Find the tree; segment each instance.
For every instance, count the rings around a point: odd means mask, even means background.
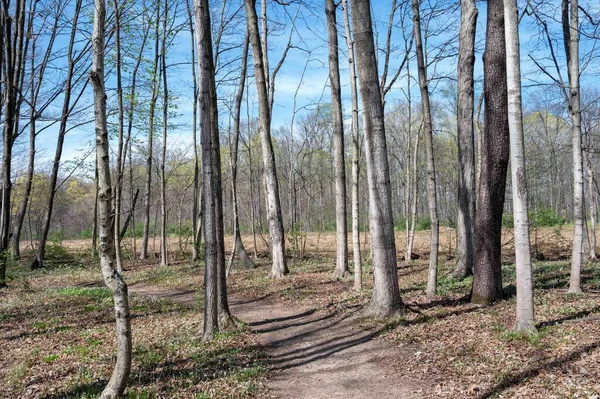
[[[336,6],[334,0],[325,0],[325,7],[328,31],[329,65],[329,78],[331,90],[331,102],[333,137],[333,146],[335,169],[336,226],[337,255],[336,258],[336,267],[333,276],[339,279],[345,277],[349,274],[348,263],[347,226],[346,201],[346,186],[344,134],[342,112],[340,78],[339,70],[338,39],[336,20]]]
[[[578,0],[562,0],[562,19],[565,51],[567,59],[569,87],[568,105],[571,122],[573,161],[573,179],[574,183],[573,204],[574,227],[569,292],[576,293],[581,293],[581,274],[583,246],[584,214],[584,180],[582,146],[581,127],[581,103],[579,79],[580,72],[579,63],[579,9]]]
[[[350,79],[351,101],[352,156],[352,172],[351,183],[352,187],[351,198],[352,228],[353,261],[354,267],[354,289],[358,291],[362,288],[362,267],[360,243],[360,217],[359,194],[359,183],[361,150],[360,141],[357,79],[354,58],[354,45],[350,28],[350,21],[347,0],[342,0],[344,27],[347,48]]]
[[[96,159],[98,167],[99,215],[100,265],[105,284],[111,291],[113,298],[116,322],[117,356],[114,370],[108,383],[100,395],[102,399],[111,399],[120,397],[125,389],[131,369],[132,349],[132,336],[130,320],[127,285],[117,269],[114,243],[115,239],[113,219],[111,215],[113,211],[112,202],[107,122],[106,115],[106,93],[104,85],[105,17],[105,7],[104,0],[95,0],[94,25],[92,40],[93,63],[90,75],[94,93],[94,102],[96,137]]]
[[[19,93],[22,86],[22,76],[24,68],[24,52],[25,0],[18,0],[15,5],[13,17],[10,15],[9,2],[1,2],[0,26],[1,30],[0,38],[1,58],[0,75],[4,84],[4,92],[2,92],[4,119],[2,134],[2,144],[3,148],[1,178],[2,202],[0,216],[0,288],[6,287],[6,272],[9,242],[11,209],[11,174],[12,152],[15,141],[19,134],[18,127]]]
[[[354,30],[357,72],[363,108],[367,171],[369,191],[369,218],[374,281],[372,297],[369,312],[379,316],[388,316],[401,312],[402,304],[399,293],[396,253],[391,198],[391,193],[382,99],[379,84],[369,0],[356,0],[351,3],[352,19]]]
[[[457,134],[458,138],[458,203],[457,226],[457,261],[453,274],[456,278],[463,278],[471,274],[474,261],[474,232],[476,204],[474,128],[474,74],[475,52],[475,38],[478,13],[475,0],[461,0],[461,19],[459,41],[458,68]]]
[[[160,2],[156,1],[156,14],[154,22],[155,34],[154,49],[154,53],[151,70],[151,96],[149,105],[147,150],[146,155],[146,174],[144,204],[144,228],[142,246],[140,255],[140,259],[146,259],[148,255],[148,246],[150,227],[150,216],[151,198],[152,176],[153,148],[154,125],[156,105],[159,93],[160,80],[158,75],[159,69],[160,33],[159,29],[160,19]]]
[[[65,137],[69,130],[68,125],[70,116],[72,116],[74,108],[81,98],[82,94],[86,87],[87,81],[81,86],[79,92],[75,93],[73,103],[71,100],[73,91],[80,80],[76,73],[78,69],[78,64],[85,60],[84,56],[88,53],[89,49],[87,43],[82,52],[76,52],[76,44],[79,18],[82,6],[82,0],[76,0],[75,9],[72,19],[70,36],[67,53],[67,67],[61,114],[56,149],[53,162],[46,210],[42,228],[42,232],[39,243],[36,255],[31,265],[32,270],[43,267],[46,245],[50,229],[54,202]]]
[[[234,246],[230,260],[231,265],[236,250],[239,257],[245,267],[250,268],[255,267],[247,253],[242,240],[239,223],[237,180],[238,157],[240,130],[241,108],[244,92],[247,70],[247,63],[249,44],[248,34],[246,31],[242,54],[241,63],[240,79],[235,99],[233,129],[233,138],[230,151],[231,181],[232,197]]]
[[[502,0],[488,0],[486,43],[484,62],[484,94],[485,98],[484,131],[482,146],[480,179],[476,218],[475,261],[471,302],[488,305],[502,299],[501,241],[502,218],[505,196],[506,179],[509,156],[509,137],[506,69],[506,47],[504,31],[504,13]]]
[[[245,0],[246,16],[250,41],[253,51],[255,81],[257,90],[259,107],[259,119],[261,143],[263,155],[264,178],[266,190],[267,216],[269,221],[269,229],[271,241],[272,263],[271,278],[281,278],[288,273],[287,263],[285,257],[285,247],[283,223],[275,158],[271,136],[271,110],[270,101],[274,98],[267,93],[267,81],[268,69],[264,62],[264,53],[268,50],[261,43],[258,27],[258,20],[256,10],[256,0]],[[274,91],[274,84],[271,80],[270,90]],[[266,44],[266,34],[263,38]]]
[[[413,12],[413,23],[420,92],[422,105],[423,123],[427,155],[427,193],[431,223],[430,250],[427,289],[427,295],[431,297],[436,294],[437,284],[437,271],[439,240],[439,225],[437,203],[436,173],[433,146],[433,126],[430,103],[428,84],[427,68],[425,60],[421,35],[420,10],[420,0],[412,0]]]
[[[504,9],[508,100],[508,111],[513,201],[515,250],[516,260],[517,309],[515,329],[521,331],[531,331],[535,329],[534,322],[533,283],[529,230],[527,181],[526,176],[521,90],[520,53],[518,22],[517,0],[504,0]]]

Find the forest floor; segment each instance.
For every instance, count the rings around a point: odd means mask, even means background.
[[[321,234],[316,247],[314,234],[308,237],[304,258],[289,258],[290,275],[280,280],[268,280],[268,260],[260,250],[256,269],[234,269],[228,283],[232,314],[240,321],[238,329],[221,333],[212,342],[198,340],[202,322],[202,267],[191,264],[183,257],[165,268],[153,261],[127,263],[126,277],[132,293],[131,304],[134,348],[134,363],[127,396],[133,398],[235,398],[310,397],[481,398],[504,397],[539,398],[597,398],[600,392],[600,270],[595,262],[585,266],[583,275],[584,295],[566,294],[570,269],[567,261],[543,261],[534,264],[537,334],[523,335],[512,331],[515,304],[514,269],[507,249],[504,282],[506,300],[490,307],[473,306],[467,300],[471,279],[460,281],[447,277],[454,260],[442,258],[438,297],[429,300],[424,294],[427,256],[425,248],[416,247],[422,258],[399,266],[400,291],[406,307],[402,317],[378,320],[360,317],[362,308],[369,302],[371,281],[369,264],[365,264],[365,288],[359,292],[352,290],[352,279],[333,280],[332,234]],[[55,258],[44,270],[32,272],[20,265],[11,265],[9,288],[0,292],[0,397],[31,398],[95,397],[111,373],[114,347],[113,317],[109,292],[103,286],[96,261],[88,257],[84,242],[54,247],[49,253]],[[543,257],[561,259],[569,250],[559,238],[569,228],[540,230]],[[510,232],[505,232],[504,246],[510,246]],[[425,241],[427,232],[420,232],[417,241]]]

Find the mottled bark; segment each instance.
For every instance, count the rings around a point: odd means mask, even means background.
[[[93,62],[90,78],[93,86],[96,136],[96,161],[98,166],[99,218],[99,239],[100,265],[105,284],[110,290],[113,297],[116,322],[116,338],[117,350],[115,366],[109,382],[101,393],[100,398],[107,399],[119,398],[125,390],[131,368],[132,350],[132,340],[127,285],[118,271],[116,263],[114,225],[112,215],[112,192],[110,173],[109,146],[106,111],[106,93],[104,85],[104,63],[105,7],[104,0],[95,0],[94,19],[94,26],[92,40]]]

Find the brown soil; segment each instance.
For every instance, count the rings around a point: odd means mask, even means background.
[[[266,299],[231,298],[230,307],[235,317],[244,322],[256,334],[266,353],[266,362],[275,374],[267,384],[268,391],[263,396],[269,398],[397,398],[424,398],[420,389],[422,382],[417,379],[398,378],[391,365],[414,355],[414,351],[407,348],[399,349],[378,338],[378,332],[361,321],[358,308],[340,315],[332,311],[292,307]],[[195,304],[194,291],[167,289],[135,283],[129,288],[132,293],[172,300],[190,306]]]

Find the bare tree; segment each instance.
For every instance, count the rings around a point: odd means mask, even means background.
[[[581,103],[579,77],[580,73],[579,62],[579,5],[578,0],[562,0],[562,19],[565,51],[567,58],[569,86],[568,106],[571,120],[572,138],[574,191],[573,198],[573,207],[574,225],[569,292],[576,293],[581,293],[581,274],[583,246],[584,214],[584,180],[582,146],[581,127]]]
[[[476,218],[475,261],[472,294],[471,300],[475,303],[490,304],[502,298],[501,241],[502,218],[505,196],[506,179],[509,156],[509,141],[506,66],[506,47],[504,31],[504,12],[502,0],[489,0],[487,10],[487,27],[484,63],[485,126],[482,146],[480,179]]]
[[[474,261],[474,231],[476,204],[474,125],[474,75],[476,26],[478,13],[475,0],[461,0],[461,21],[459,38],[458,73],[457,129],[458,143],[458,204],[457,227],[457,262],[452,275],[458,278],[463,278],[471,274]]]
[[[49,187],[47,205],[42,228],[42,232],[36,255],[31,265],[32,270],[43,267],[46,245],[50,229],[59,171],[65,137],[68,131],[68,126],[69,118],[72,114],[74,108],[81,97],[87,85],[87,81],[81,86],[79,92],[75,94],[73,101],[71,101],[73,90],[82,77],[76,76],[78,64],[83,60],[89,49],[86,47],[84,51],[76,52],[76,44],[79,18],[82,5],[82,0],[77,0],[75,6],[75,10],[73,15],[70,36],[67,53],[67,68],[63,98],[63,102],[60,120],[56,149],[51,174],[51,181]]]
[[[338,39],[336,19],[336,6],[334,0],[325,0],[325,8],[328,31],[329,63],[329,78],[331,89],[331,103],[333,134],[333,146],[335,169],[336,225],[336,236],[337,246],[336,267],[334,273],[334,277],[339,279],[349,275],[348,260],[347,227],[346,202],[346,186],[344,134],[342,112],[340,78],[339,70]]]
[[[146,174],[144,204],[144,229],[140,259],[146,259],[148,256],[148,246],[150,227],[150,216],[151,198],[152,176],[153,148],[153,141],[156,103],[158,98],[160,81],[158,74],[159,69],[160,35],[159,27],[160,23],[160,2],[156,1],[156,12],[154,24],[155,29],[154,52],[151,75],[151,97],[149,107],[149,114],[148,133],[146,159]]]
[[[285,255],[284,231],[275,158],[271,136],[271,109],[270,100],[273,96],[269,96],[267,89],[268,83],[266,77],[268,73],[263,57],[266,50],[262,45],[259,34],[255,0],[245,0],[246,13],[249,36],[253,51],[254,67],[259,106],[259,116],[260,132],[263,156],[264,177],[266,190],[267,216],[269,221],[269,228],[271,239],[272,263],[271,278],[282,278],[288,271]],[[271,80],[270,90],[274,90],[274,84]]]
[[[233,137],[230,150],[230,157],[232,196],[234,247],[232,251],[232,255],[229,262],[231,266],[235,252],[237,251],[239,257],[245,267],[250,268],[255,267],[247,253],[241,237],[239,222],[237,180],[238,158],[240,129],[241,109],[246,79],[247,69],[247,62],[249,46],[249,40],[248,33],[246,33],[242,52],[240,78],[235,99],[233,129]]]
[[[354,268],[354,289],[359,291],[362,287],[362,267],[360,243],[360,220],[359,187],[360,165],[361,153],[359,123],[358,95],[356,69],[354,59],[354,43],[352,38],[347,0],[342,0],[344,28],[348,53],[348,59],[350,79],[351,101],[352,157],[352,176],[351,180],[352,190],[351,196],[352,230],[353,260]]]
[[[117,352],[115,367],[108,383],[100,395],[102,399],[111,399],[120,397],[125,390],[131,368],[132,350],[132,345],[127,285],[116,267],[114,223],[111,215],[113,211],[112,204],[108,135],[106,113],[106,94],[104,84],[105,19],[105,7],[104,0],[95,0],[94,25],[92,40],[93,63],[90,75],[94,93],[94,100],[96,139],[96,157],[98,168],[99,213],[100,265],[105,284],[110,290],[113,296],[116,324]]]
[[[508,103],[508,114],[510,138],[510,147],[513,201],[515,250],[516,260],[516,278],[517,292],[516,319],[515,330],[528,332],[535,330],[534,319],[533,282],[529,232],[528,199],[525,158],[521,90],[520,56],[519,33],[518,28],[519,22],[517,0],[504,0],[505,38],[506,44]]]
[[[420,10],[420,0],[412,0],[414,37],[418,70],[419,84],[421,97],[424,131],[427,155],[427,192],[431,225],[429,267],[428,271],[427,296],[435,296],[437,288],[437,271],[439,240],[439,225],[437,205],[437,195],[435,162],[433,148],[433,127],[429,95],[427,69],[425,60],[421,35]]]
[[[395,241],[391,199],[391,192],[382,99],[379,84],[369,0],[356,0],[351,3],[352,18],[356,48],[356,62],[363,108],[367,172],[369,191],[369,215],[374,284],[369,312],[375,315],[386,316],[399,313],[403,307],[399,292]]]

